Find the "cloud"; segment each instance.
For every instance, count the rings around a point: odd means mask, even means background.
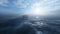
[[[9,4],[8,0],[0,0],[0,5],[3,6],[7,6],[8,2]]]
[[[55,10],[60,9],[60,4],[59,0],[44,0],[41,2],[40,3],[43,8],[45,8],[46,11],[46,9],[49,10]]]
[[[36,5],[38,6],[38,4],[40,4],[39,6],[40,6],[39,8],[42,9],[43,11],[46,11],[44,12],[45,13],[45,12],[50,12],[51,13],[51,11],[54,11],[60,9],[60,0],[9,0],[9,1],[8,0],[0,0],[0,6],[8,6],[10,12],[10,10],[15,10],[16,7],[17,12],[19,11],[19,12],[26,11],[24,12],[25,13],[25,12],[29,12],[31,10],[31,8],[35,6],[36,7]],[[7,8],[3,9],[4,7],[2,8],[4,11],[8,10]],[[26,8],[26,9],[22,9],[22,8]],[[37,4],[35,4],[36,2]],[[19,8],[17,9],[17,8]],[[18,10],[18,9],[20,9]],[[23,10],[21,11],[21,10]],[[12,1],[12,2],[11,2]],[[35,5],[34,4],[35,4]],[[9,6],[8,5],[9,5]],[[34,5],[34,6],[33,5]],[[32,7],[31,6],[32,6]],[[1,7],[0,7],[1,8]]]
[[[57,10],[60,9],[60,1],[59,0],[39,0],[39,1],[38,0],[35,0],[35,2],[31,4],[32,5],[31,8],[37,5],[37,4],[40,4],[40,7],[39,8],[43,9],[44,11],[54,11],[54,10]],[[35,3],[37,3],[36,5]],[[33,2],[31,1],[31,2]],[[35,5],[34,4],[35,4]],[[34,6],[33,6],[34,5]]]
[[[29,5],[28,1],[27,3],[28,0],[17,0],[13,2],[16,7],[21,8],[26,8],[28,4]]]
[[[58,11],[55,11],[60,9],[60,1],[59,0],[40,0],[40,1],[36,1],[36,2],[32,3],[32,6],[31,7],[33,7],[34,10],[34,7],[38,6],[38,8],[42,9],[40,13],[42,12],[45,15],[45,14],[48,15],[49,14],[49,15],[56,15],[56,14],[58,15],[58,14],[60,14],[60,13],[58,13]],[[37,3],[36,5],[35,3]],[[35,5],[34,4],[35,4]],[[40,5],[39,4],[40,4]],[[57,12],[57,13],[56,13]]]

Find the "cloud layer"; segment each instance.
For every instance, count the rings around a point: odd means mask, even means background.
[[[43,9],[44,11],[48,11],[48,12],[55,11],[55,10],[59,10],[60,9],[60,0],[0,0],[0,7],[2,7],[0,9],[2,8],[4,11],[10,11],[10,10],[13,10],[13,13],[15,10],[19,12],[21,12],[21,10],[25,11],[26,10],[31,11],[27,9],[31,9],[32,8],[31,6],[36,3],[36,2],[40,4],[40,8]],[[7,9],[5,10],[5,9]],[[58,12],[56,11],[56,12]],[[16,8],[16,9],[15,8]],[[2,10],[1,10],[2,11]]]
[[[8,0],[0,0],[0,5],[3,6],[7,6],[8,2],[9,4]]]

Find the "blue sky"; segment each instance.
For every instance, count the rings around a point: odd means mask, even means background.
[[[31,11],[34,4],[36,3],[39,4],[37,3],[41,4],[39,5],[42,10],[44,10],[44,12],[48,12],[50,14],[56,14],[57,11],[57,15],[60,11],[60,0],[0,0],[0,13],[7,13],[7,14],[11,13],[9,14],[13,13],[17,13],[26,12],[24,11],[30,12]]]

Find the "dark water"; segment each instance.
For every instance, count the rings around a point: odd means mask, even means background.
[[[34,17],[22,16],[20,16],[20,17],[12,19],[6,19],[8,18],[2,19],[1,17],[0,22],[0,34],[60,34],[60,20],[58,19],[52,18],[54,19],[49,18],[51,19],[46,18]]]

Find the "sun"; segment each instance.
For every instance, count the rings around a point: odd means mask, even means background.
[[[35,15],[39,15],[41,10],[38,8],[36,8],[32,10],[32,13]]]
[[[34,3],[32,6],[32,14],[37,15],[41,15],[43,12],[42,8],[41,8],[39,3]]]

